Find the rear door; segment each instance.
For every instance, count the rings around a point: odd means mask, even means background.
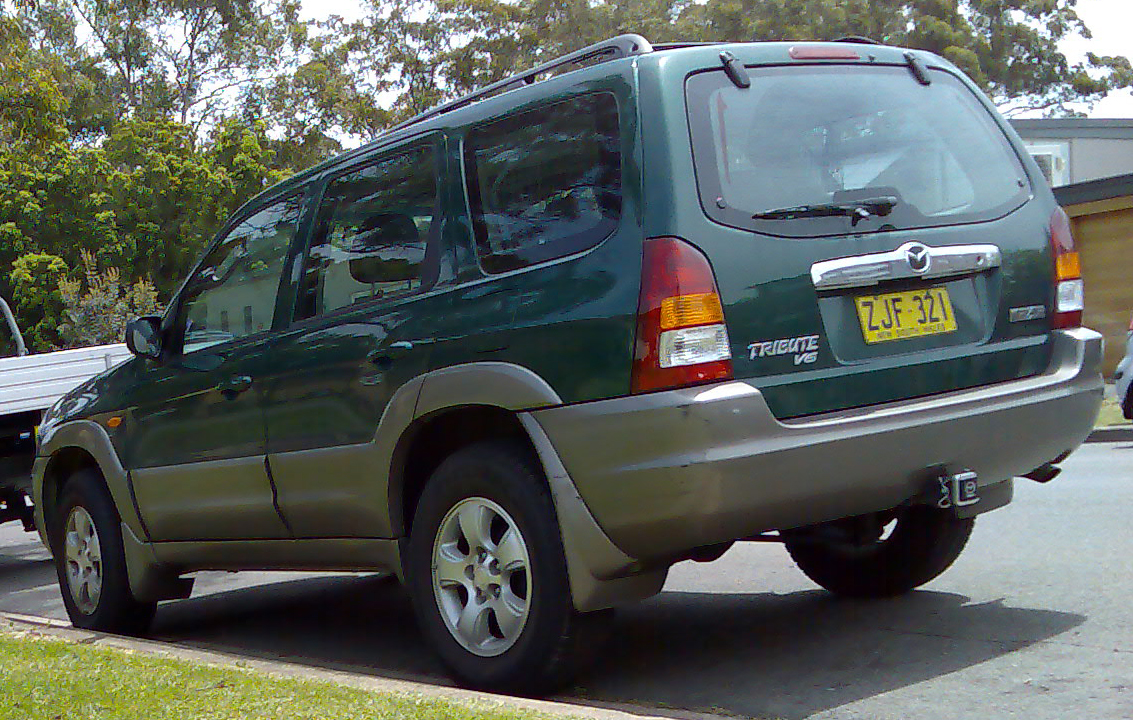
[[[441,272],[439,178],[443,138],[432,134],[332,175],[326,183],[306,251],[299,259],[294,321],[274,345],[271,377],[265,384],[265,413],[270,466],[281,510],[298,538],[391,536],[383,476],[388,470],[377,465],[373,440],[387,403],[401,386],[426,371],[433,340],[432,324],[441,313],[435,289]]]
[[[1051,286],[1048,226],[1051,209],[1031,201],[1031,184],[1023,165],[993,116],[963,81],[944,70],[930,69],[924,85],[907,65],[824,64],[749,67],[751,87],[737,87],[721,69],[692,74],[685,85],[701,212],[695,228],[681,228],[712,260],[724,302],[736,377],[756,379],[776,416],[784,418],[931,394],[1038,373],[1047,363]]]

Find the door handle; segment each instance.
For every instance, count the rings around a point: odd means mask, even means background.
[[[228,378],[220,383],[219,388],[220,392],[226,397],[231,398],[247,390],[251,387],[253,381],[251,377],[244,375],[237,375]]]
[[[367,356],[367,360],[371,363],[383,369],[388,368],[392,362],[405,355],[414,347],[413,343],[408,341],[398,341],[372,352]]]

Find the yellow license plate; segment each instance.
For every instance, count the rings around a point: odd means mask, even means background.
[[[855,303],[865,342],[869,344],[906,339],[955,331],[957,326],[946,287],[931,287],[922,290],[890,293],[857,297]]]

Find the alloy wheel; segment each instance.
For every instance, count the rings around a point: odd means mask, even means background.
[[[519,528],[511,516],[497,503],[483,497],[472,497],[460,501],[449,511],[440,524],[433,544],[432,561],[433,592],[441,615],[450,633],[467,650],[477,655],[487,657],[500,655],[512,647],[518,639],[529,617],[531,576],[529,551]]]
[[[67,518],[64,534],[64,555],[69,590],[77,608],[84,614],[92,614],[97,609],[102,592],[103,580],[103,561],[98,533],[92,518],[86,509],[80,506],[73,507]]]

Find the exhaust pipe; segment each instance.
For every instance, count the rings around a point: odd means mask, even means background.
[[[1052,480],[1060,474],[1062,469],[1049,462],[1021,476],[1039,483],[1046,483]]]

